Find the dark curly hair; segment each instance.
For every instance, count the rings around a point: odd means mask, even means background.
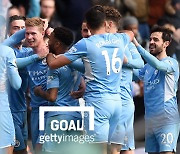
[[[74,36],[72,31],[67,28],[63,27],[56,27],[53,32],[54,33],[54,37],[59,41],[65,45],[67,47],[69,47],[73,44],[74,40]]]
[[[106,20],[112,20],[116,25],[118,29],[120,26],[120,21],[122,16],[121,15],[119,11],[113,7],[111,6],[103,6],[103,7],[105,11],[106,16]]]
[[[152,27],[151,32],[151,34],[155,32],[161,32],[162,34],[162,38],[164,42],[167,41],[171,42],[172,38],[172,31],[169,29],[161,26],[155,25],[157,26]]]

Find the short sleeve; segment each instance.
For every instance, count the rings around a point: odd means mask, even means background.
[[[59,88],[59,80],[60,74],[58,70],[59,69],[54,69],[56,70],[49,70],[48,73],[47,85],[47,89],[55,88]]]
[[[87,52],[86,43],[84,39],[81,39],[81,40],[76,43],[76,44],[72,46],[70,50],[63,55],[71,61],[74,61],[78,59],[79,58],[83,57],[87,55]]]

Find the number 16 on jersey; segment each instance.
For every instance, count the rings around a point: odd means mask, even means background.
[[[118,57],[116,57],[118,52],[119,48],[115,48],[113,52],[112,59],[110,59],[109,55],[107,50],[103,50],[102,53],[102,54],[105,58],[106,63],[106,67],[107,75],[110,75],[111,70],[115,73],[119,73],[122,67],[122,60]],[[116,69],[116,64],[119,63],[119,65]]]

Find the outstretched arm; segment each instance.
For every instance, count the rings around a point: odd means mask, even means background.
[[[16,45],[20,42],[25,38],[25,29],[21,29],[23,30],[20,30],[12,35],[8,38],[4,40],[2,44],[7,46],[11,47]]]
[[[149,65],[150,65],[158,70],[170,73],[170,72],[174,72],[174,70],[172,66],[173,65],[168,62],[164,61],[162,61],[158,60],[155,56],[152,55],[147,51],[139,44],[135,38],[134,39],[133,41],[137,48],[139,52]]]
[[[31,18],[32,17],[38,17],[40,14],[40,1],[38,0],[30,0],[30,4],[29,2],[30,6],[29,10],[27,16],[27,17]]]
[[[77,59],[79,60],[74,61],[70,64],[68,65],[71,67],[84,74],[85,72],[85,68],[83,63],[81,59]]]
[[[132,41],[134,37],[134,33],[132,31],[126,30],[117,31],[120,33],[124,33],[128,35],[130,39],[130,43]]]
[[[63,55],[59,55],[58,57],[53,56],[53,54],[51,53],[48,54],[47,59],[47,64],[49,65],[50,69],[56,69],[63,66],[71,63],[71,62],[76,60],[82,57],[87,55],[87,53],[86,44],[84,40],[83,39],[79,41],[74,45],[72,46],[70,50]]]
[[[125,51],[125,55],[127,56],[127,63],[126,62],[125,66],[136,69],[139,69],[144,67],[144,62],[142,58],[141,57],[141,56],[137,50],[136,46],[132,43],[130,43],[126,49],[128,51]],[[132,55],[132,58],[128,58],[129,57],[131,57]]]
[[[47,56],[47,63],[51,70],[52,69],[56,69],[63,66],[71,63],[71,61],[63,55],[61,55],[57,57],[53,56],[52,52],[51,54],[50,52]]]
[[[22,58],[18,58],[16,59],[17,67],[19,68],[23,68],[29,65],[30,64],[31,64],[39,59],[39,56],[37,54],[33,54],[33,55],[26,57]]]

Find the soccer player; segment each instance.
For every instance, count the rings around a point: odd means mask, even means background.
[[[82,23],[81,28],[81,34],[83,38],[89,38],[87,37],[91,36],[91,32],[90,31],[87,27],[87,23],[85,19]]]
[[[31,104],[30,104],[32,108],[31,117],[31,128],[32,140],[33,148],[34,148],[36,152],[41,150],[41,144],[39,144],[39,139],[38,137],[42,132],[39,131],[39,119],[36,117],[39,117],[39,106],[44,105],[42,106],[47,105],[47,101],[41,98],[34,95],[34,91],[33,91],[35,86],[42,85],[43,88],[46,89],[46,77],[48,67],[47,66],[46,60],[47,59],[43,58],[38,61],[36,61],[32,64],[28,66],[27,65],[28,75],[28,83],[30,88],[31,100]],[[32,55],[37,54],[41,56],[39,57],[46,57],[46,56],[49,51],[45,41],[44,40],[45,29],[48,27],[47,21],[35,17],[30,19],[26,19],[25,24],[26,30],[21,30],[15,35],[11,37],[10,38],[11,45],[15,45],[20,42],[24,37],[24,33],[26,40],[26,44],[33,49],[28,55]],[[6,41],[2,42],[6,44]]]
[[[121,140],[122,144],[123,145],[120,153],[123,154],[130,154],[134,153],[133,150],[135,149],[134,140],[134,130],[133,126],[134,120],[134,105],[132,93],[132,81],[133,69],[136,68],[142,68],[144,65],[144,63],[134,44],[131,42],[127,47],[125,51],[125,56],[124,63],[122,69],[122,76],[120,86],[121,90],[122,108],[122,113],[120,123]],[[120,14],[115,8],[107,6],[104,6],[104,7],[106,14],[106,19],[108,23],[109,32],[113,33],[117,32],[120,25],[120,20],[121,16]]]
[[[29,85],[30,89],[31,100],[30,105],[32,107],[31,116],[31,128],[32,140],[33,148],[34,148],[36,152],[41,151],[41,144],[39,144],[39,135],[44,132],[39,132],[39,107],[48,105],[48,101],[40,97],[35,96],[34,91],[35,87],[40,85],[45,90],[46,90],[47,76],[48,67],[45,58],[44,58],[40,60],[35,62],[30,65],[27,66],[28,74],[29,75],[28,80]],[[43,39],[45,34],[44,27],[44,21],[37,17],[33,17],[35,18],[30,18],[26,19],[25,24],[26,29],[25,33],[25,37],[27,45],[27,46],[32,48],[33,50],[32,54],[36,53],[37,54],[46,55],[49,51],[47,46]]]
[[[0,102],[1,106],[0,111],[0,137],[1,141],[0,146],[0,153],[5,154],[12,154],[13,150],[13,146],[15,145],[14,139],[15,141],[15,133],[13,121],[11,112],[9,107],[8,96],[8,89],[7,80],[8,80],[12,87],[17,90],[18,89],[22,86],[21,85],[22,81],[17,70],[16,61],[16,59],[13,50],[10,48],[1,44],[0,47],[1,48],[0,57],[0,99],[1,97]]]
[[[27,69],[23,67],[30,64],[39,59],[39,55],[35,54],[28,56],[31,51],[32,53],[32,48],[22,47],[23,41],[14,46],[11,46],[12,41],[10,40],[13,38],[7,38],[9,39],[5,40],[3,44],[9,45],[13,48],[15,55],[18,59],[17,60],[17,65],[19,69],[20,70],[18,70],[22,79],[22,84],[20,89],[16,91],[13,87],[9,86],[8,97],[10,105],[11,113],[12,113],[15,130],[16,138],[16,144],[14,148],[14,153],[16,154],[17,153],[22,154],[26,153],[26,148],[28,136],[27,123],[27,114],[26,110],[27,110],[25,98],[25,94],[27,90],[28,80],[27,81],[28,77]],[[7,29],[9,37],[21,29],[25,28],[25,18],[26,17],[14,15],[16,16],[11,16],[9,19],[9,23]]]
[[[80,73],[77,71],[73,69],[68,66],[63,66],[63,67],[53,70],[49,70],[48,72],[47,91],[42,90],[42,87],[36,87],[34,90],[36,95],[41,97],[49,101],[49,106],[79,106],[79,104],[78,99],[75,99],[70,95],[71,91],[78,90],[78,88],[80,84],[82,78]],[[62,27],[56,27],[52,33],[51,33],[48,44],[49,44],[49,48],[50,52],[56,55],[62,54],[66,52],[74,41],[73,34],[69,29]],[[64,120],[68,121],[69,124],[72,119],[75,123],[77,120],[81,121],[81,116],[80,112],[74,112],[76,111],[72,112],[48,112],[47,116],[47,120],[45,130],[45,134],[50,136],[50,135],[55,133],[60,136],[65,135],[71,135],[72,131],[67,131],[69,130],[64,131],[60,130],[55,131],[51,129],[51,123],[54,119],[59,121]],[[61,153],[67,153],[66,150],[71,147],[69,147],[63,143],[63,140],[60,144],[56,142],[45,142],[43,146],[43,149],[47,152],[56,152],[61,151]],[[64,145],[68,147],[65,147],[60,145]],[[76,133],[74,132],[73,132],[74,135]]]
[[[107,24],[106,19],[106,15],[102,6],[93,6],[86,14],[87,25],[91,32],[92,36],[88,38],[84,38],[75,44],[69,51],[55,59],[52,54],[48,55],[47,61],[50,68],[57,68],[70,63],[78,58],[82,58],[85,66],[85,73],[86,89],[85,96],[86,106],[90,106],[94,107],[94,112],[95,116],[94,119],[95,127],[94,131],[88,131],[88,116],[85,120],[85,125],[88,135],[94,135],[94,142],[99,143],[104,147],[103,154],[107,153],[107,145],[108,139],[111,143],[112,150],[112,154],[117,154],[119,151],[119,138],[116,136],[119,136],[118,126],[117,125],[119,121],[120,117],[121,109],[120,86],[120,82],[122,62],[124,57],[124,49],[134,36],[132,32],[128,31],[127,34],[110,34],[106,33]]]
[[[144,81],[144,91],[145,113],[145,125],[146,123],[145,132],[145,151],[151,154],[157,153],[166,154],[172,154],[176,152],[176,148],[180,125],[179,113],[178,110],[176,94],[179,75],[179,68],[178,63],[174,58],[168,57],[166,53],[166,49],[171,41],[171,33],[168,29],[161,27],[157,26],[152,29],[150,37],[150,45],[149,47],[150,53],[140,46],[138,42],[134,40],[136,46],[139,52],[147,63],[144,67],[136,72],[139,78]]]

